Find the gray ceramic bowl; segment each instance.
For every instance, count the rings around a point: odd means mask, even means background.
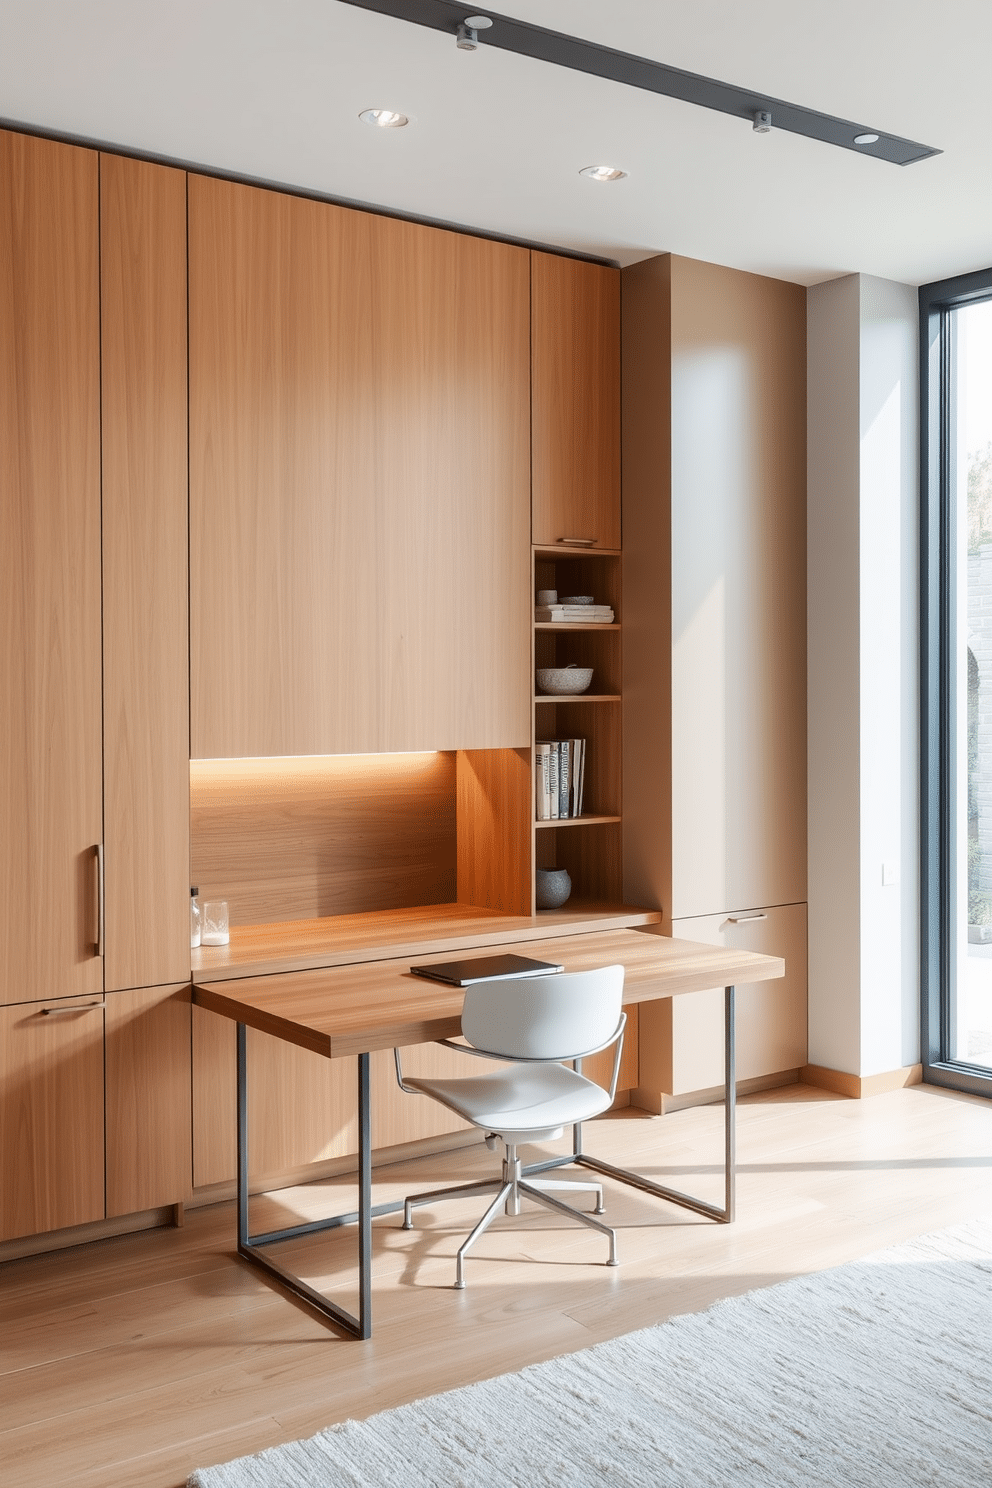
[[[538,910],[556,909],[567,901],[571,892],[571,880],[567,870],[563,869],[537,869],[535,874],[536,886],[536,906]]]
[[[537,684],[543,692],[555,695],[575,695],[586,691],[590,687],[594,669],[571,664],[567,667],[551,668],[537,668],[536,673]]]
[[[580,605],[592,605],[594,602],[594,596],[588,595],[574,595],[559,598],[558,603],[560,604],[573,606]]]

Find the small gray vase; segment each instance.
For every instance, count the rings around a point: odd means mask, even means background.
[[[561,907],[569,898],[571,891],[571,880],[567,870],[562,868],[559,869],[536,869],[536,905],[538,910],[549,910]]]

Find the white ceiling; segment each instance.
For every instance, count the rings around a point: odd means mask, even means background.
[[[484,47],[469,55],[443,34],[327,0],[0,0],[0,118],[405,212],[629,262],[665,250],[810,284],[854,270],[917,284],[992,263],[992,195],[988,156],[992,133],[992,4],[987,0],[816,0],[500,0],[501,12],[939,147],[943,155],[902,168],[782,132],[757,136],[745,121]],[[366,107],[396,108],[412,118],[406,130],[372,130],[356,117]],[[581,166],[620,163],[629,179],[604,187],[577,175]]]

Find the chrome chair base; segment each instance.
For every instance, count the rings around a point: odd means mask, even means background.
[[[539,1180],[535,1183],[522,1178],[521,1162],[516,1147],[507,1142],[501,1177],[418,1194],[405,1198],[403,1227],[406,1231],[413,1227],[413,1208],[442,1200],[496,1191],[496,1197],[457,1252],[455,1289],[465,1289],[464,1264],[468,1251],[485,1232],[502,1209],[510,1216],[520,1214],[522,1195],[607,1236],[609,1240],[609,1266],[618,1266],[616,1231],[590,1215],[555,1198],[549,1190],[580,1191],[593,1192],[596,1196],[595,1214],[604,1213],[603,1191],[601,1184],[573,1181]]]

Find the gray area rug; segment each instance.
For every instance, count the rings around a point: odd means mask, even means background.
[[[316,1436],[192,1474],[188,1488],[530,1488],[605,1485],[639,1488],[751,1488],[897,1488],[992,1484],[992,1218],[912,1241],[859,1262],[742,1296],[559,1359],[323,1431]]]

